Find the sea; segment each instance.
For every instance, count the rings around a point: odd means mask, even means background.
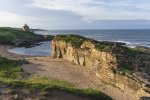
[[[136,47],[137,46],[145,46],[150,48],[150,29],[98,29],[96,30],[49,30],[39,31],[35,31],[36,34],[49,35],[67,34],[75,34],[80,35],[85,37],[94,39],[100,41],[107,41],[118,42],[122,42],[126,43],[126,45],[132,48]],[[23,48],[25,47],[19,48],[13,48],[7,51],[14,53],[23,55],[40,56],[47,56],[51,55],[51,41],[47,41],[45,42],[41,42],[41,45],[30,48]]]

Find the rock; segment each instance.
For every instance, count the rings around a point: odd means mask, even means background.
[[[88,41],[85,41],[81,46],[81,48],[85,48],[94,49],[95,47],[95,46],[92,42]]]
[[[150,48],[145,46],[136,46],[135,48],[139,50],[146,51],[144,52],[150,53]]]
[[[136,91],[137,91],[142,88],[142,84],[140,80],[135,79],[136,76],[131,75],[129,78],[129,75],[125,73],[127,69],[123,69],[124,67],[122,66],[126,66],[133,69],[142,66],[143,63],[146,62],[145,65],[149,67],[150,63],[147,63],[149,58],[150,57],[144,57],[145,60],[141,60],[144,58],[140,57],[135,57],[130,54],[130,50],[128,53],[128,48],[121,45],[125,45],[123,43],[119,43],[99,42],[94,42],[87,39],[81,44],[80,48],[78,48],[72,45],[71,43],[77,41],[73,41],[69,42],[69,40],[66,41],[61,38],[62,39],[57,39],[57,35],[52,41],[52,57],[55,58],[62,58],[72,62],[79,65],[86,66],[91,70],[94,71],[95,75],[102,81],[117,87],[123,90],[127,89],[125,88],[130,88]],[[102,49],[97,49],[96,46],[98,44],[105,46],[105,45],[110,47],[111,51],[111,52],[102,51],[104,50]],[[121,53],[117,50],[120,50],[121,48]],[[139,60],[143,62],[141,62],[139,64]],[[118,69],[122,68],[121,69],[121,70]]]
[[[150,48],[145,46],[136,46],[136,48],[140,48],[150,50]]]
[[[80,57],[79,59],[80,65],[84,66],[85,64],[85,58],[84,57]]]
[[[14,95],[14,99],[17,100],[18,99],[18,95],[16,95],[18,94]]]
[[[53,38],[53,36],[47,35],[48,36],[41,35],[37,35],[37,37],[35,38],[29,37],[31,38],[19,38],[13,41],[14,46],[19,47],[32,47],[36,45],[39,45],[39,42],[48,41],[52,40]]]

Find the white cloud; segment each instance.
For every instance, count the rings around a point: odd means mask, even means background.
[[[109,1],[103,0],[33,0],[33,5],[37,7],[53,10],[68,11],[72,12],[82,17],[82,19],[87,21],[100,20],[126,20],[143,19],[148,20],[150,19],[150,15],[148,11],[150,11],[150,4],[146,3],[147,2],[141,3],[135,3],[135,0],[127,0],[121,1],[123,0],[115,0],[117,1],[112,0],[110,3],[110,0]],[[147,11],[142,12],[144,10],[149,10],[146,12]],[[131,10],[133,8],[136,10]]]
[[[3,23],[1,24],[3,25],[0,24],[0,26],[7,26],[16,27],[21,27],[24,23],[28,23],[33,26],[34,25],[38,24],[39,22],[39,19],[37,18],[24,15],[16,14],[17,13],[6,12],[0,11],[0,23]],[[42,18],[40,21],[43,21]]]

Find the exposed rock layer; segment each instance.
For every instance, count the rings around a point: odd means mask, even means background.
[[[140,90],[144,87],[145,89],[145,84],[149,84],[148,82],[148,78],[146,77],[147,73],[146,72],[142,73],[143,77],[138,77],[142,75],[140,74],[139,76],[136,74],[141,72],[138,70],[142,70],[143,72],[142,68],[150,68],[150,58],[149,56],[145,57],[146,56],[142,57],[141,54],[139,58],[138,55],[132,55],[121,53],[117,53],[121,51],[115,52],[121,48],[123,50],[128,50],[128,49],[120,44],[114,43],[109,43],[111,48],[111,52],[110,50],[105,51],[97,49],[96,44],[97,46],[97,43],[90,40],[89,39],[82,41],[80,47],[78,48],[74,46],[74,40],[73,42],[69,40],[66,41],[66,37],[63,41],[64,36],[61,38],[56,36],[53,40],[52,43],[52,57],[55,58],[63,58],[76,64],[77,64],[88,67],[91,71],[93,71],[95,75],[101,79],[102,81],[117,87],[123,90],[130,88],[136,91]],[[124,69],[123,65],[129,67],[129,70]],[[132,73],[127,72],[128,70],[129,72],[131,68],[132,69]],[[99,41],[98,43],[99,43],[102,45]],[[144,65],[144,67],[140,67]]]

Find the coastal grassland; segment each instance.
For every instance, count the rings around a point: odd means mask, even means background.
[[[55,90],[71,93],[75,95],[81,96],[85,96],[91,98],[95,100],[103,99],[104,100],[112,100],[111,97],[110,97],[103,93],[97,90],[91,89],[81,89],[77,88],[73,85],[64,81],[56,80],[57,79],[52,79],[44,77],[39,77],[35,78],[30,78],[24,81],[11,81],[10,84],[14,87],[12,88],[17,88],[24,87],[28,89],[32,89],[39,90],[46,92],[45,96],[51,95],[49,93],[54,90]]]
[[[86,38],[78,35],[72,34],[68,35],[57,35],[55,38],[55,40],[63,40],[63,41],[71,43],[73,47],[77,48],[81,48],[80,47],[86,39]]]
[[[58,35],[53,39],[56,40],[62,40],[69,43],[74,47],[76,48],[80,48],[82,44],[86,41],[89,41],[94,44],[96,49],[101,51],[110,53],[119,54],[125,55],[134,56],[137,54],[141,54],[144,52],[142,51],[137,49],[129,48],[125,46],[124,47],[125,43],[114,42],[104,41],[98,41],[91,39],[78,35],[72,34],[68,34],[70,35]]]
[[[74,47],[76,48],[80,48],[82,44],[86,41],[89,41],[93,43],[94,45],[95,43],[95,47],[99,50],[106,51],[106,52],[110,52],[110,48],[111,50],[110,46],[114,45],[113,44],[112,42],[102,41],[100,42],[92,39],[86,38],[82,36],[73,34],[68,34],[70,35],[57,35],[55,38],[55,40],[62,40],[69,43]]]
[[[38,38],[38,35],[34,34],[31,32],[22,31],[22,29],[18,28],[14,28],[4,27],[0,27],[0,43],[6,43],[11,44],[17,39],[32,38]]]
[[[22,89],[24,88],[30,90],[37,90],[45,93],[45,94],[41,96],[49,96],[51,92],[55,90],[64,92],[71,93],[78,96],[85,96],[94,99],[112,100],[111,97],[110,97],[103,93],[99,91],[92,89],[81,89],[77,88],[73,85],[71,83],[67,83],[67,82],[51,78],[41,77],[28,77],[30,76],[24,77],[24,73],[25,73],[21,67],[18,65],[20,65],[19,61],[6,59],[7,58],[0,57],[0,81],[6,84],[10,85],[13,90],[16,89]]]
[[[17,65],[19,65],[19,61],[13,60],[9,60],[6,58],[0,57],[0,78],[1,80],[6,79],[18,79],[22,78],[23,69],[22,68]]]

